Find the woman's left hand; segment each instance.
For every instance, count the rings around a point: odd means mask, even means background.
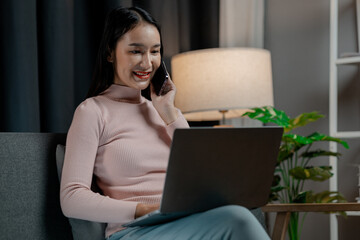
[[[176,109],[174,105],[175,96],[176,92],[176,88],[174,84],[171,80],[170,75],[167,81],[166,81],[162,95],[158,96],[155,92],[152,83],[150,87],[151,95],[152,102],[155,108],[158,112],[160,116],[166,124],[169,124],[173,122],[177,119],[178,115],[178,111]]]

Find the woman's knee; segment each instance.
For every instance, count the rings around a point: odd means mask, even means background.
[[[224,206],[217,208],[214,210],[217,215],[218,213],[218,217],[229,220],[232,220],[238,222],[246,222],[246,223],[250,220],[256,220],[255,216],[246,208],[241,206],[235,205],[226,205],[228,206]]]
[[[230,206],[225,206],[214,209],[214,216],[218,216],[218,228],[222,230],[225,236],[233,236],[228,238],[222,238],[225,239],[269,239],[266,232],[260,223],[252,213],[247,208],[240,206],[232,205],[228,205]]]

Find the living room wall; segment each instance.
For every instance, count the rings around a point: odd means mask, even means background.
[[[302,130],[301,134],[308,134],[314,131],[318,131],[327,134],[329,133],[329,82],[330,0],[304,0],[300,1],[292,0],[272,0],[266,1],[265,20],[265,48],[271,51],[272,56],[275,102],[276,107],[285,111],[292,117],[303,112],[318,111],[326,116],[325,118],[309,125],[306,130]],[[339,91],[339,100],[338,129],[342,131],[351,130],[360,131],[360,82],[357,65],[338,67]],[[339,150],[343,155],[339,161],[339,189],[344,195],[348,201],[354,201],[359,194],[358,187],[358,168],[353,164],[360,164],[360,139],[347,140],[350,146],[349,151],[339,146]],[[355,0],[339,0],[339,53],[348,52],[358,52],[356,32]],[[306,218],[301,239],[313,240],[330,239],[329,228],[329,215],[318,213],[309,213]],[[360,217],[339,218],[339,239],[343,240],[352,239],[360,234]],[[315,183],[305,187],[317,191],[328,190],[328,182],[324,183]],[[328,164],[328,158],[316,160],[316,164]]]

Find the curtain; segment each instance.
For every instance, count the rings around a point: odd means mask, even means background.
[[[220,0],[220,43],[220,47],[245,47],[264,48],[264,7],[265,3],[264,0]]]
[[[21,131],[27,129],[33,129],[37,131],[40,129],[39,106],[38,72],[37,55],[37,46],[36,37],[37,33],[36,22],[36,5],[35,1],[23,1],[15,0],[13,1],[1,1],[0,10],[0,20],[1,33],[0,42],[1,46],[0,73],[0,83],[1,111],[0,122],[2,131],[13,123],[18,122],[18,128],[13,128]],[[11,101],[12,107],[7,103]]]
[[[91,74],[102,29],[105,15],[113,6],[124,5],[130,1],[108,1],[66,0],[3,0],[0,4],[1,18],[0,29],[1,37],[0,48],[2,53],[0,63],[0,91],[1,97],[0,110],[1,114],[0,121],[0,131],[29,132],[65,132],[69,127],[74,109],[85,96],[90,83]]]
[[[1,53],[0,62],[0,131],[17,132],[66,132],[69,128],[74,110],[79,103],[84,100],[89,87],[98,47],[103,29],[104,20],[107,13],[113,8],[119,6],[140,6],[147,10],[159,21],[162,26],[165,54],[165,59],[170,67],[170,59],[175,53],[203,48],[218,47],[219,0],[200,1],[180,0],[108,0],[102,1],[86,0],[3,0],[0,3],[0,49]]]

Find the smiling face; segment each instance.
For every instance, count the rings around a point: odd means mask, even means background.
[[[116,45],[115,50],[111,52],[111,56],[108,57],[108,61],[113,63],[114,67],[114,83],[117,84],[127,86],[136,89],[142,90],[148,87],[153,76],[160,65],[161,61],[160,46],[160,35],[156,27],[145,22],[140,22],[136,27],[123,35]]]

